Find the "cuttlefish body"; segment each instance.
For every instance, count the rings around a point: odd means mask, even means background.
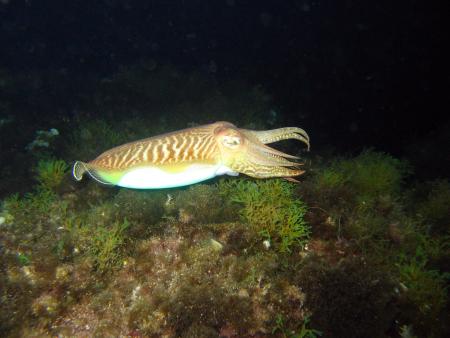
[[[304,142],[309,150],[309,137],[303,129],[292,127],[263,131],[240,129],[228,122],[217,122],[212,124],[190,128],[153,137],[129,143],[113,148],[103,153],[95,159],[87,163],[78,161],[74,164],[73,175],[78,182],[86,172],[94,179],[100,183],[138,189],[152,189],[176,187],[188,185],[203,181],[224,174],[235,176],[240,173],[257,178],[283,177],[290,179],[303,173],[298,167],[302,164],[288,160],[299,158],[264,145],[287,139],[294,139]]]

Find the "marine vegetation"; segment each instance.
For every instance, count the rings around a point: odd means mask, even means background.
[[[442,188],[446,182],[441,180],[418,187],[414,184],[410,190],[404,185],[412,171],[408,164],[387,154],[367,150],[353,158],[339,158],[316,168],[310,180],[307,180],[300,191],[301,196],[314,212],[312,221],[320,226],[320,233],[333,237],[335,242],[332,247],[344,257],[348,255],[359,257],[369,266],[383,276],[383,282],[395,284],[395,295],[383,295],[386,303],[376,312],[388,315],[392,312],[380,311],[382,307],[395,299],[397,318],[402,327],[412,327],[414,332],[420,336],[439,337],[447,327],[440,320],[448,308],[447,292],[449,276],[444,267],[450,258],[448,254],[448,227],[442,226],[448,218],[447,190]],[[318,295],[327,297],[323,301],[323,310],[313,311],[312,322],[323,328],[326,323],[332,323],[333,318],[338,318],[337,313],[351,318],[355,315],[345,315],[342,305],[336,306],[341,310],[329,314],[329,319],[325,309],[333,309],[332,302],[343,300],[347,303],[352,303],[350,295],[339,298],[332,295],[326,296],[325,289],[317,289]],[[331,324],[324,332],[336,336],[358,336],[365,332],[385,332],[390,319],[386,318],[385,327],[372,328],[364,327],[362,320],[357,321],[362,327],[352,326],[351,332],[346,325],[340,330],[341,321]],[[334,276],[329,290],[335,290],[341,284]],[[313,302],[313,292],[309,291],[309,299]],[[313,277],[312,288],[318,282]],[[354,309],[362,309],[363,305],[356,305]],[[428,186],[426,193],[419,192]],[[379,284],[381,278],[373,277]],[[336,272],[341,273],[343,268],[338,268]],[[357,284],[366,283],[358,279]],[[321,274],[325,268],[318,268]],[[382,287],[386,292],[388,287]]]
[[[281,333],[283,338],[316,338],[322,336],[322,332],[314,329],[308,328],[309,323],[310,321],[309,317],[305,317],[304,321],[301,326],[298,332],[292,331],[285,328],[284,320],[282,315],[278,315],[276,319],[276,326],[273,328],[272,333]]]
[[[311,179],[302,190],[302,194],[313,208],[318,208],[328,223],[334,227],[338,238],[346,236],[356,243],[362,251],[370,247],[389,245],[391,239],[386,237],[388,233],[395,236],[395,231],[401,222],[410,223],[405,217],[400,205],[400,194],[403,183],[410,171],[408,164],[383,153],[375,152],[371,150],[366,150],[357,156],[350,159],[344,158],[336,159],[322,167],[318,167]]]
[[[102,272],[106,272],[123,262],[119,259],[123,256],[119,252],[125,244],[126,237],[125,236],[125,232],[130,225],[126,218],[122,221],[118,221],[107,227],[101,226],[96,227],[92,235],[90,243],[88,245],[88,249],[90,256],[94,258],[94,262],[95,268]]]
[[[284,253],[291,252],[294,247],[301,248],[306,244],[310,234],[310,229],[304,219],[306,208],[305,204],[299,199],[294,196],[294,184],[281,180],[272,180],[256,181],[242,179],[238,180],[233,180],[221,181],[219,188],[223,196],[230,201],[241,205],[240,214],[243,220],[247,223],[266,241],[266,246],[274,245],[279,252]]]
[[[300,175],[304,172],[298,168],[299,163],[288,160],[299,158],[266,146],[266,144],[288,139],[295,139],[305,143],[309,147],[309,137],[303,129],[293,127],[259,131],[240,129],[228,122],[217,122],[213,124],[190,128],[126,144],[109,150],[100,155],[95,159],[87,163],[78,161],[74,164],[73,173],[76,180],[80,181],[86,172],[94,179],[100,183],[138,189],[153,189],[177,187],[197,183],[224,174],[235,176],[241,173],[258,178],[283,177],[292,177]]]
[[[39,185],[42,189],[46,189],[53,190],[58,187],[61,183],[65,175],[69,169],[69,165],[63,160],[59,160],[52,159],[48,160],[40,160],[37,165],[36,170],[36,179]]]
[[[448,225],[450,224],[450,181],[442,179],[422,185],[421,190],[425,190],[425,198],[418,202],[417,212],[418,216],[424,220],[429,228],[430,232],[434,232],[438,233],[443,232],[450,235],[450,229]]]
[[[233,215],[230,211],[224,204],[224,200],[217,185],[196,184],[189,187],[187,190],[181,191],[174,197],[170,194],[165,203],[165,207],[167,215],[175,214],[175,215],[181,223],[207,224],[213,223],[218,220],[227,221],[233,221]]]

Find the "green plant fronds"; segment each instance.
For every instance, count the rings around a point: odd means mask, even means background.
[[[419,215],[423,218],[423,221],[431,226],[433,231],[440,231],[449,233],[450,219],[450,182],[447,180],[438,180],[430,183],[431,188],[425,201],[419,203],[417,210]]]
[[[337,201],[345,201],[347,207],[353,199],[354,206],[364,209],[370,209],[378,198],[382,196],[390,196],[394,197],[398,195],[400,191],[405,178],[411,171],[407,163],[384,153],[374,151],[370,149],[364,151],[356,157],[348,159],[344,158],[335,160],[330,164],[319,169],[312,179],[313,185],[314,193],[321,202],[335,207]]]
[[[224,197],[230,201],[241,205],[240,213],[241,217],[255,229],[264,239],[274,243],[279,251],[283,253],[290,252],[295,246],[300,247],[304,245],[308,239],[310,234],[310,230],[305,221],[304,216],[306,212],[306,207],[304,203],[293,195],[294,185],[279,179],[256,181],[245,179],[233,179],[235,180],[221,181],[219,185],[219,190]]]
[[[3,207],[13,218],[15,222],[21,225],[34,225],[39,223],[43,219],[47,218],[50,212],[53,208],[53,204],[56,200],[56,195],[51,190],[43,189],[38,189],[36,192],[28,193],[21,197],[17,194],[12,195],[5,200]]]
[[[404,254],[400,255],[397,265],[399,273],[400,282],[406,297],[407,302],[413,304],[422,315],[429,321],[430,327],[436,324],[440,314],[447,304],[448,298],[448,290],[447,283],[450,278],[450,273],[443,273],[429,267],[429,256],[425,248],[419,245],[414,256],[408,256]]]
[[[416,229],[409,237],[411,237],[407,239],[411,242],[411,245],[405,243],[404,247],[405,253],[408,252],[408,254],[412,256],[417,255],[417,250],[421,250],[423,257],[427,257],[427,261],[434,262],[450,257],[450,235],[433,237],[431,235],[420,232],[420,229]],[[412,248],[412,250],[406,250],[406,248]]]
[[[160,221],[164,211],[164,201],[166,197],[166,193],[162,191],[151,191],[131,190],[121,189],[114,198],[114,205],[117,210],[118,218],[125,218],[133,223],[141,223],[146,225],[155,224]]]
[[[53,160],[40,160],[36,168],[36,179],[40,187],[44,189],[53,190],[58,187],[61,183],[65,175],[69,169],[69,165],[65,161],[52,159]]]
[[[30,265],[31,258],[27,255],[23,253],[19,252],[17,255],[17,257],[19,264],[23,266]]]
[[[418,338],[418,337],[414,335],[414,332],[411,325],[403,325],[400,327],[400,331],[399,333],[401,338]]]
[[[302,325],[299,330],[300,331],[294,330],[289,330],[286,326],[283,316],[280,313],[276,318],[276,325],[272,330],[272,334],[277,333],[281,333],[283,338],[316,338],[322,336],[322,332],[308,327],[310,322],[310,318],[308,316],[304,318]]]
[[[316,175],[315,179],[315,183],[319,189],[324,190],[328,190],[337,189],[341,187],[346,183],[347,179],[343,172],[336,170],[336,168],[331,167],[329,168],[325,168],[321,171],[319,175]]]
[[[224,212],[224,205],[222,197],[219,193],[218,187],[213,185],[198,184],[190,187],[186,190],[180,191],[178,194],[174,195],[173,208],[178,214],[179,220],[183,221],[183,217],[190,218],[193,223],[203,224],[224,221],[227,215]]]
[[[122,221],[118,221],[109,226],[97,226],[93,232],[88,250],[89,254],[94,260],[97,270],[103,273],[121,264],[122,252],[121,251],[126,240],[125,232],[131,224],[125,219]]]
[[[347,179],[347,182],[354,191],[362,198],[371,199],[381,195],[391,195],[399,193],[404,179],[405,175],[409,173],[410,169],[406,163],[387,154],[368,149],[355,158],[350,160],[344,160],[336,163],[336,169],[342,172]]]

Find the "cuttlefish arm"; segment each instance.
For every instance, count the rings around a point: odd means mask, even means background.
[[[250,134],[257,138],[258,140],[264,144],[268,144],[288,139],[295,139],[305,143],[309,151],[310,146],[308,134],[302,129],[297,127],[287,127],[285,128],[280,128],[271,130],[261,131],[246,130],[242,130],[247,136]]]
[[[298,158],[264,145],[286,139],[297,139],[309,145],[309,137],[301,128],[283,128],[265,131],[256,131],[240,129],[228,122],[217,122],[212,124],[186,129],[125,144],[106,151],[90,162],[77,161],[74,165],[73,172],[75,179],[81,180],[84,174],[88,173],[91,177],[100,183],[140,189],[152,189],[176,187],[197,183],[217,176],[226,174],[235,176],[241,173],[257,178],[282,177],[288,178],[300,175],[304,172],[298,169],[299,163],[288,160]]]

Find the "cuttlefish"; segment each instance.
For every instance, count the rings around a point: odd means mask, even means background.
[[[222,121],[211,124],[189,128],[121,145],[106,151],[90,162],[76,161],[73,167],[73,175],[79,182],[86,172],[95,180],[104,184],[140,189],[153,189],[177,187],[193,184],[221,175],[227,175],[236,176],[240,173],[256,178],[264,178],[281,177],[291,180],[296,180],[292,177],[301,175],[304,171],[300,170],[301,163],[294,161],[297,157],[277,150],[266,145],[275,142],[288,139],[296,139],[306,144],[309,150],[309,136],[302,128],[290,127],[269,130],[257,131],[238,128],[231,123]]]

